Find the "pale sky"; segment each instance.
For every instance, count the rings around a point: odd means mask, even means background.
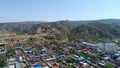
[[[98,19],[115,18],[120,19],[120,0],[0,0],[0,22],[4,22],[25,21],[49,21],[66,20],[93,20]]]

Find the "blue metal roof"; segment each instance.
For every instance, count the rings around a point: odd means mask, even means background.
[[[59,55],[60,57],[64,57],[66,55]]]
[[[111,58],[109,57],[104,57],[104,60],[109,60]]]
[[[28,53],[32,54],[34,52],[31,50],[29,50]]]
[[[89,60],[84,60],[88,63],[91,63],[91,61]]]
[[[48,53],[46,52],[48,51],[42,51],[39,53],[44,54]]]
[[[81,61],[85,59],[85,58],[81,56],[76,59],[77,60]]]
[[[102,52],[102,50],[98,48],[97,50],[98,52]]]
[[[59,57],[64,57],[66,55],[64,54],[59,54]]]
[[[41,66],[35,66],[32,68],[44,68]]]
[[[34,56],[33,58],[38,59],[42,58],[39,56]]]
[[[113,55],[119,57],[120,55],[119,53],[117,53]]]

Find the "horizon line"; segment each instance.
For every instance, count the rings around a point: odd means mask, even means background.
[[[89,21],[102,20],[106,20],[110,19],[117,20],[119,18],[102,18],[104,19],[100,18],[102,19],[90,19],[78,20],[67,20],[69,19],[63,20],[59,20],[47,21],[34,20],[19,21],[12,21],[0,22],[1,23],[16,23],[19,22],[17,23],[22,22],[38,22],[45,23],[52,22],[65,21]]]

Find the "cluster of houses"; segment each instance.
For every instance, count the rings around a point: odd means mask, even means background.
[[[114,43],[103,43],[93,44],[89,42],[81,42],[79,43],[72,44],[70,43],[68,44],[64,43],[60,45],[51,44],[47,45],[39,44],[29,44],[25,46],[21,45],[18,45],[14,47],[15,51],[15,56],[14,56],[8,60],[13,61],[15,65],[14,67],[18,68],[104,68],[108,63],[113,66],[113,67],[118,68],[120,67],[120,48]],[[13,67],[12,65],[11,68],[13,68]],[[2,51],[2,48],[1,49]]]
[[[88,56],[85,60],[85,58],[81,56],[84,61],[86,61],[86,59],[88,59],[90,60],[86,62],[88,63],[92,63],[92,65],[96,67],[100,67],[104,68],[107,63],[111,63],[109,64],[113,65],[113,67],[117,68],[118,67],[119,68],[120,66],[120,50],[119,52],[120,48],[114,43],[104,43],[92,44],[84,42],[82,42],[83,44],[79,46],[82,47],[84,43],[84,47],[86,44],[86,46],[87,47],[83,48],[82,52],[83,51],[82,53],[84,53],[88,55]],[[92,60],[92,59],[92,57],[96,58],[96,61],[94,58],[95,62]]]
[[[35,46],[36,47],[28,45],[29,46],[25,47],[18,45],[20,46],[16,46],[16,56],[17,60],[21,65],[22,63],[21,67],[36,68],[51,68],[49,67],[54,68],[59,68],[59,64],[58,66],[57,62],[55,62],[56,57],[55,56],[55,55],[51,53],[53,52],[50,52],[48,48],[45,47],[39,48]]]
[[[82,42],[78,43],[74,45],[66,44],[62,44],[61,46],[57,45],[46,45],[48,46],[42,45],[29,45],[25,46],[19,45],[15,47],[16,56],[16,60],[20,63],[21,67],[36,68],[69,68],[71,66],[74,68],[81,68],[79,67],[88,68],[101,68],[105,67],[106,64],[109,63],[113,66],[117,68],[118,67],[120,67],[120,56],[119,47],[117,47],[115,43],[103,43],[93,44],[85,42]],[[72,60],[72,62],[67,62],[67,59]]]

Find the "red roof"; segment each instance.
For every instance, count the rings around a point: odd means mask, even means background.
[[[58,66],[54,66],[51,68],[61,68]]]

